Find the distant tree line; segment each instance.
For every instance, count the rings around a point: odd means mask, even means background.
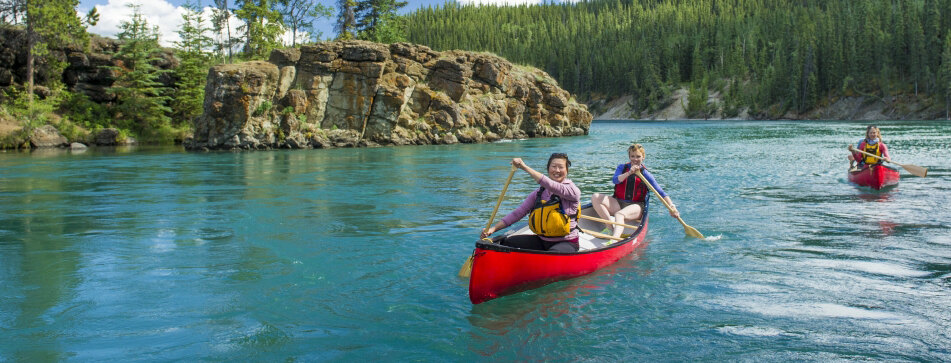
[[[901,94],[914,94],[946,106],[951,102],[951,0],[595,0],[577,3],[547,4],[532,6],[463,6],[453,3],[420,9],[407,15],[408,41],[424,44],[438,50],[461,49],[492,52],[516,62],[541,67],[584,101],[633,94],[632,106],[643,112],[662,108],[674,89],[687,86],[693,95],[705,95],[711,91],[724,91],[723,105],[690,104],[693,112],[701,115],[718,106],[727,114],[736,113],[739,105],[749,106],[751,112],[774,117],[791,110],[803,112],[819,105],[830,96],[854,94],[879,97]]]

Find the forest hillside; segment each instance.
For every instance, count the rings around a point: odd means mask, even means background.
[[[546,71],[596,113],[607,111],[599,108],[627,96],[626,106],[635,114],[652,115],[671,106],[676,90],[686,88],[685,114],[694,119],[718,115],[725,118],[737,117],[745,110],[750,118],[781,118],[789,114],[806,115],[844,99],[861,102],[879,102],[883,108],[902,108],[907,102],[920,111],[909,113],[929,118],[946,117],[951,89],[951,2],[935,0],[866,0],[599,0],[570,4],[507,7],[446,5],[421,9],[408,16],[408,40],[440,50],[457,49],[492,52],[517,63],[536,66]]]

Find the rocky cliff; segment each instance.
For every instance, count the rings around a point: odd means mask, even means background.
[[[114,39],[92,35],[87,48],[74,45],[51,49],[52,58],[64,63],[65,68],[62,73],[51,74],[50,67],[43,58],[38,58],[35,71],[36,94],[43,98],[50,92],[45,85],[55,79],[62,82],[70,91],[84,93],[90,100],[100,103],[106,103],[115,101],[115,95],[107,91],[115,81],[115,72],[105,67],[116,66],[120,63],[113,57],[122,43]],[[0,26],[0,89],[19,84],[24,84],[26,80],[26,65],[27,55],[25,31],[21,27],[9,26]],[[170,70],[178,67],[178,61],[171,49],[163,49],[158,61],[154,65],[163,70]],[[177,81],[171,72],[162,73],[158,81],[166,87],[174,87]]]
[[[361,41],[341,41],[273,51],[269,60],[216,66],[209,70],[205,92],[204,113],[195,123],[194,136],[184,143],[187,149],[227,149],[316,148],[385,145],[471,143],[508,138],[571,136],[587,134],[592,118],[586,107],[578,103],[547,74],[534,68],[519,66],[491,54],[457,51],[436,52],[424,46],[402,43],[388,45]]]

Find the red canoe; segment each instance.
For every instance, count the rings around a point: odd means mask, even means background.
[[[888,186],[897,185],[899,181],[900,175],[899,170],[883,165],[874,165],[870,167],[866,167],[855,171],[850,170],[848,178],[850,182],[854,183],[860,186],[865,186],[874,189],[881,189]]]
[[[645,203],[644,216],[639,224],[634,222],[628,224],[639,227],[635,230],[627,229],[623,232],[632,234],[624,240],[616,241],[594,237],[582,232],[579,237],[580,252],[566,253],[521,249],[500,245],[496,243],[505,236],[493,237],[493,243],[477,241],[469,284],[469,294],[472,304],[478,304],[502,296],[539,287],[554,282],[573,278],[588,274],[611,264],[632,253],[635,249],[643,244],[648,225],[647,208]],[[580,218],[579,225],[582,229],[599,231],[603,229],[603,224]],[[527,225],[505,235],[524,234],[532,234]],[[598,217],[589,204],[583,207],[581,213],[589,216]]]

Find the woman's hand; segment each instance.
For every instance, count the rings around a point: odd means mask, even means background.
[[[676,206],[670,198],[669,196],[664,198],[663,198],[669,208],[670,212],[670,215],[675,218],[679,218],[680,214]]]
[[[513,158],[511,164],[517,168],[524,170],[526,170],[527,165],[524,162],[521,158]]]
[[[670,211],[670,215],[675,218],[679,218],[680,216],[680,214],[675,205],[671,205]]]
[[[495,226],[493,226],[483,230],[481,234],[481,238],[486,238],[495,232],[496,230]]]

